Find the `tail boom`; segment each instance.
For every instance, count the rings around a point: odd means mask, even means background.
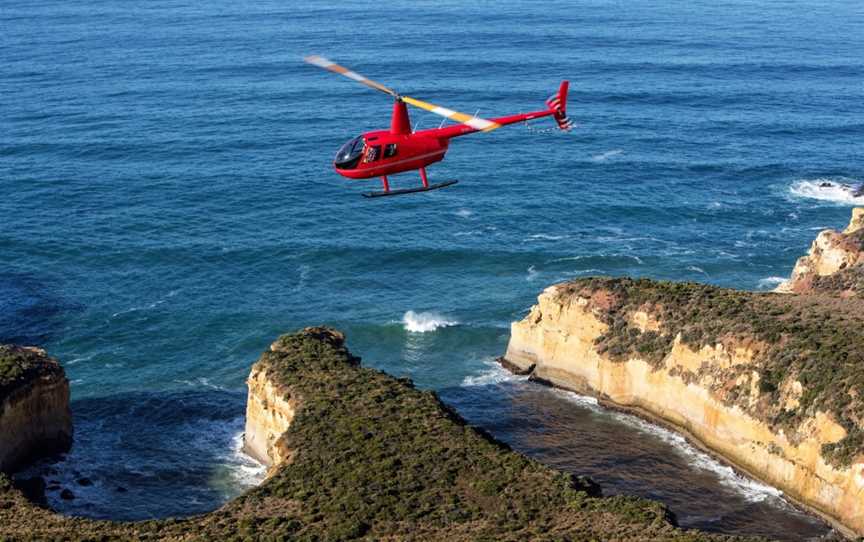
[[[546,101],[547,109],[532,112],[487,119],[493,123],[503,126],[549,116],[553,117],[561,130],[568,131],[573,128],[573,124],[566,114],[567,93],[569,85],[568,81],[562,81],[558,92]],[[415,134],[443,139],[447,139],[482,131],[465,124],[444,127],[419,131]]]

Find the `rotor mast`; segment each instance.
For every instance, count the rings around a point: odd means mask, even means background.
[[[408,111],[407,106],[401,97],[397,96],[394,102],[393,110],[391,120],[390,133],[398,135],[407,134],[411,134],[411,124]]]

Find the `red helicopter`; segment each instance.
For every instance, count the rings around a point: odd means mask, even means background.
[[[320,56],[308,56],[303,59],[308,63],[342,75],[395,98],[389,130],[370,131],[354,138],[343,145],[335,155],[334,166],[337,173],[351,179],[381,178],[384,191],[362,194],[366,197],[377,197],[429,191],[456,184],[456,179],[435,184],[428,183],[426,167],[443,159],[452,138],[477,132],[488,132],[507,125],[552,115],[561,130],[569,131],[574,125],[566,115],[566,103],[569,82],[565,80],[561,83],[557,94],[547,100],[547,109],[538,111],[495,118],[489,120],[468,115],[400,94],[389,88]],[[413,132],[406,103],[455,121],[461,124]],[[391,190],[387,176],[411,170],[419,170],[422,186],[414,188]]]

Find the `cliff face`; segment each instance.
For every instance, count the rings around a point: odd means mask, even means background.
[[[847,529],[864,535],[864,444],[862,440],[864,381],[864,307],[848,299],[848,306],[817,296],[799,299],[779,295],[739,292],[694,284],[681,284],[625,279],[587,279],[550,287],[542,293],[526,318],[513,324],[503,364],[543,381],[598,397],[615,406],[631,408],[679,428],[736,465],[844,525]]]
[[[842,232],[828,230],[822,231],[813,243],[808,254],[797,261],[790,279],[779,285],[775,291],[782,293],[800,293],[833,292],[845,297],[856,295],[864,295],[864,208],[855,208],[849,226]]]
[[[255,365],[249,379],[250,405],[247,446],[273,464],[266,482],[211,513],[182,520],[159,520],[131,523],[96,521],[62,516],[32,505],[0,475],[0,539],[45,539],[250,540],[522,540],[736,540],[740,538],[679,530],[662,504],[628,496],[601,497],[598,488],[588,480],[554,470],[529,459],[473,429],[429,392],[416,389],[408,382],[365,367],[345,348],[343,335],[327,328],[311,328],[279,338]]]
[[[244,439],[244,451],[266,465],[277,466],[289,457],[290,451],[278,440],[288,429],[294,417],[297,406],[296,399],[292,398],[289,390],[279,385],[277,380],[269,373],[266,366],[260,363],[253,366],[247,381],[248,393]],[[278,348],[278,344],[274,343],[270,349]]]
[[[68,450],[72,439],[72,427],[69,403],[69,384],[62,369],[55,359],[48,357],[41,349],[0,345],[0,471],[10,471],[36,458]]]

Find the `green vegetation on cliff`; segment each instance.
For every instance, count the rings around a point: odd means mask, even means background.
[[[39,350],[10,345],[0,344],[0,404],[10,391],[38,377],[56,373],[62,371],[59,365],[54,359],[47,356]]]
[[[363,538],[373,540],[734,540],[730,537],[682,530],[674,527],[663,504],[632,497],[600,497],[591,481],[553,470],[512,451],[469,426],[431,392],[414,389],[410,383],[364,367],[346,350],[341,334],[324,328],[313,328],[282,337],[260,359],[277,388],[298,404],[296,416],[278,444],[291,452],[289,461],[280,465],[267,481],[212,513],[183,520],[116,523],[64,517],[31,505],[0,476],[0,539],[70,539],[297,540],[343,540]]]
[[[831,412],[849,434],[843,441],[823,447],[826,458],[837,465],[847,465],[864,447],[864,346],[864,299],[815,295],[799,296],[738,291],[695,283],[683,283],[623,278],[590,278],[573,281],[561,290],[563,296],[575,294],[591,299],[598,315],[610,328],[597,341],[597,350],[612,359],[620,361],[636,355],[658,368],[671,350],[675,337],[680,334],[682,341],[695,350],[721,343],[747,344],[756,354],[751,365],[744,368],[759,372],[762,397],[757,405],[748,405],[744,399],[750,392],[743,385],[725,392],[728,399],[770,423],[789,428],[818,411]],[[800,381],[803,392],[795,408],[787,410],[779,399],[783,383]],[[641,331],[630,322],[635,311],[647,311],[659,321],[659,331]]]

